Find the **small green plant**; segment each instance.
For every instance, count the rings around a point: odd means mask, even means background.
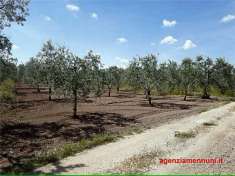
[[[121,132],[120,133],[121,136],[130,135],[142,133],[144,131],[144,127],[135,126],[131,126],[133,127],[130,127],[125,130],[124,130]]]
[[[204,122],[203,125],[206,126],[216,126],[218,125],[214,122]]]
[[[25,166],[25,168],[29,168],[31,169],[45,165],[49,163],[56,162],[66,157],[71,156],[86,149],[88,149],[106,143],[115,141],[118,137],[117,135],[113,134],[96,134],[98,135],[93,135],[91,138],[87,139],[83,139],[78,143],[68,143],[53,149],[46,151],[38,153],[36,155],[32,160],[24,164]]]
[[[186,132],[175,131],[175,137],[182,138],[192,138],[196,136],[196,133],[194,131],[190,131]]]
[[[4,81],[0,84],[0,101],[5,102],[13,102],[15,99],[14,89],[15,85],[14,81],[13,81],[9,79],[8,79]]]

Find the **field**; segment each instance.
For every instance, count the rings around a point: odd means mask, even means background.
[[[7,107],[1,108],[1,138],[0,142],[2,147],[0,162],[2,169],[6,171],[13,170],[18,170],[23,171],[32,169],[24,165],[38,154],[57,148],[69,143],[76,143],[82,140],[91,138],[100,134],[117,134],[121,136],[140,132],[145,129],[160,126],[163,124],[180,119],[186,116],[204,111],[211,107],[222,103],[212,99],[208,100],[204,100],[197,97],[189,97],[187,101],[183,101],[183,96],[157,96],[153,97],[152,106],[149,105],[143,94],[136,94],[130,91],[121,91],[117,93],[112,92],[111,97],[108,97],[106,93],[99,98],[89,97],[86,101],[82,100],[78,103],[78,116],[75,118],[72,117],[72,110],[73,104],[69,99],[65,100],[54,97],[53,101],[48,101],[47,88],[42,88],[39,94],[36,89],[26,85],[18,85],[16,90],[17,94],[17,104],[12,108]]]
[[[88,1],[68,0],[64,1],[0,0],[0,174],[61,174],[151,173],[156,174],[226,174],[235,173],[235,53],[233,32],[235,28],[234,0],[199,3],[195,0],[191,2],[178,0],[134,1],[125,1],[105,0],[92,3]],[[180,159],[188,161],[193,161],[186,164]],[[218,162],[206,162],[211,159]]]

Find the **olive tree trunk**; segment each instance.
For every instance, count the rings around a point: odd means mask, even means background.
[[[38,83],[37,88],[37,93],[40,93],[40,85]]]
[[[51,87],[49,87],[49,101],[53,100],[52,99],[51,97],[52,91]]]
[[[147,97],[149,104],[149,105],[153,105],[152,104],[151,91],[149,89],[147,92]]]
[[[73,117],[76,117],[77,115],[77,90],[75,89],[73,90],[74,102],[73,113]]]

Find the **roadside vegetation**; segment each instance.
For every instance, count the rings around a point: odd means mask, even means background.
[[[75,154],[84,150],[89,149],[96,146],[110,142],[111,142],[115,141],[118,137],[117,135],[113,134],[96,134],[98,135],[94,135],[90,138],[86,139],[82,139],[80,142],[76,143],[67,143],[61,146],[56,147],[53,149],[48,150],[44,152],[39,152],[32,158],[20,166],[18,172],[27,171],[29,172],[36,168],[50,163],[54,163],[66,157],[71,156]],[[14,170],[17,171],[17,168]]]
[[[156,150],[152,150],[149,152],[142,152],[141,154],[137,154],[129,158],[122,162],[119,166],[114,169],[114,172],[121,173],[133,173],[131,174],[138,173],[143,173],[143,172],[148,170],[150,167],[160,161],[157,159],[165,155],[166,152],[159,149],[154,149]]]

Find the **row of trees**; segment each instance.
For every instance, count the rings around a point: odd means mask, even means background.
[[[221,94],[225,94],[229,95],[234,96],[235,90],[235,70],[234,66],[228,63],[222,58],[218,58],[214,64],[212,58],[200,56],[196,57],[195,61],[189,58],[185,58],[179,66],[175,61],[170,61],[157,65],[157,60],[156,56],[152,55],[148,55],[148,56],[136,58],[132,61],[127,69],[129,77],[130,85],[136,89],[141,88],[145,90],[146,97],[151,105],[151,90],[158,90],[159,93],[166,94],[184,94],[184,101],[189,93],[201,91],[202,98],[210,98],[210,93],[211,89],[215,89],[219,90]]]
[[[217,90],[222,94],[235,96],[235,70],[234,66],[226,62],[223,58],[218,58],[214,63],[211,58],[199,56],[194,60],[187,58],[179,64],[173,61],[169,61],[161,64],[157,64],[157,56],[153,55],[149,55],[142,57],[134,58],[126,69],[119,68],[115,66],[104,69],[100,60],[100,56],[95,54],[91,51],[83,58],[78,57],[66,48],[62,46],[56,46],[50,41],[46,42],[38,54],[25,64],[16,65],[16,61],[11,54],[12,43],[3,32],[6,27],[10,27],[12,23],[16,23],[22,25],[28,14],[28,8],[29,0],[0,0],[0,91],[0,100],[3,90],[8,94],[7,89],[11,88],[14,81],[25,82],[34,85],[40,91],[40,85],[46,85],[49,89],[49,100],[51,100],[53,91],[57,90],[61,90],[65,96],[72,95],[74,102],[74,116],[76,116],[77,108],[77,101],[78,97],[85,97],[92,93],[98,97],[102,95],[107,88],[109,97],[114,86],[115,86],[118,93],[121,85],[125,85],[127,87],[131,87],[134,91],[143,90],[149,103],[152,104],[152,100],[151,95],[156,89],[159,94],[184,94],[184,101],[189,93],[196,92],[201,92],[202,98],[210,98],[211,90]]]
[[[7,67],[0,65],[2,72],[0,79],[1,82],[8,77],[8,78],[22,82],[29,83],[35,86],[40,91],[40,86],[47,86],[49,90],[49,100],[52,100],[52,93],[57,90],[63,93],[64,97],[73,96],[74,108],[73,116],[77,116],[77,102],[80,97],[86,98],[90,93],[99,98],[107,89],[109,97],[111,95],[111,91],[115,87],[118,93],[121,86],[128,87],[136,91],[143,90],[150,106],[152,103],[151,95],[155,92],[159,94],[184,94],[184,101],[189,94],[201,92],[201,98],[210,98],[211,90],[216,90],[223,94],[235,96],[235,70],[234,66],[228,63],[222,58],[218,58],[215,62],[209,57],[198,56],[193,60],[189,58],[184,59],[180,64],[174,61],[169,61],[164,63],[158,64],[156,55],[148,55],[143,57],[133,58],[130,62],[129,66],[125,69],[114,66],[108,68],[104,68],[101,62],[101,57],[90,50],[86,56],[81,58],[70,51],[70,50],[63,46],[54,45],[51,41],[47,41],[35,57],[31,58],[28,62],[17,66],[10,61]]]
[[[115,66],[111,67],[107,69],[103,69],[100,59],[101,59],[99,55],[95,54],[90,50],[85,57],[81,58],[73,53],[68,49],[62,46],[55,46],[51,41],[47,41],[43,46],[39,53],[34,57],[29,60],[26,64],[22,64],[18,66],[18,74],[17,78],[19,82],[24,82],[29,83],[33,85],[38,88],[38,92],[41,91],[39,87],[43,85],[48,86],[49,91],[49,102],[52,98],[52,91],[59,90],[64,93],[64,97],[72,95],[74,103],[74,116],[78,115],[77,114],[77,102],[79,97],[85,98],[91,93],[98,97],[102,95],[106,87],[108,88],[110,97],[112,87],[115,85],[117,87],[117,91],[119,91],[121,80],[121,75],[122,69]]]

